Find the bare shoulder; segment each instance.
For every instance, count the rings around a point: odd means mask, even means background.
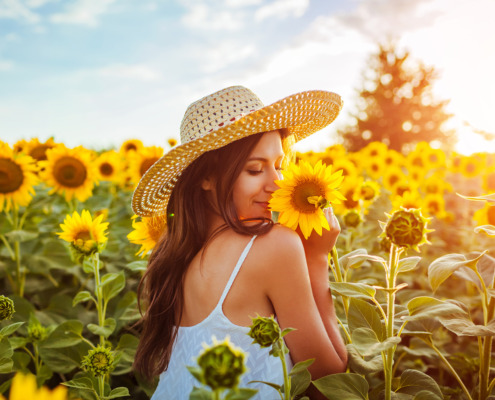
[[[269,270],[277,273],[282,270],[286,271],[288,269],[298,268],[307,271],[304,249],[303,245],[299,236],[296,232],[289,228],[277,224],[266,234],[258,237],[255,242],[256,253],[262,261],[260,262],[260,266],[270,266]]]

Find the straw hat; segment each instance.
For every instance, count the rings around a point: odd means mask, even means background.
[[[342,101],[339,95],[325,91],[306,91],[289,96],[265,107],[260,99],[250,90],[241,86],[232,86],[206,96],[190,105],[186,111],[180,127],[180,136],[181,144],[172,149],[155,163],[143,176],[133,194],[132,205],[134,213],[145,218],[165,214],[170,195],[177,180],[186,167],[206,152],[225,146],[234,141],[257,133],[285,128],[294,136],[296,142],[327,126],[336,118],[342,107]]]

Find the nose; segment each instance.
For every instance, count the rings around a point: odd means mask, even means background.
[[[277,169],[271,167],[269,175],[268,173],[267,175],[267,179],[265,185],[265,191],[269,193],[273,193],[275,191],[279,188],[277,184],[275,184],[275,180],[280,180],[282,177],[280,173]]]

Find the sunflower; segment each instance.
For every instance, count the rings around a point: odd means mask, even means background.
[[[129,139],[131,140],[124,141],[120,148],[119,152],[125,156],[126,155],[131,152],[136,152],[140,151],[143,147],[143,142],[137,139]]]
[[[445,168],[446,164],[446,159],[445,152],[439,149],[435,149],[428,146],[422,154],[425,166],[429,169],[436,169]]]
[[[14,153],[27,153],[26,150],[28,148],[29,144],[29,142],[23,139],[22,139],[13,144],[13,149]]]
[[[390,189],[392,198],[393,198],[397,196],[403,197],[405,193],[417,190],[417,186],[406,179],[404,177],[404,179],[397,181]]]
[[[324,152],[315,153],[316,157],[315,162],[311,165],[314,165],[319,159],[323,163],[327,165],[333,165],[334,170],[340,169],[335,166],[336,162],[345,158],[346,152],[345,148],[341,144],[336,144],[326,148]],[[346,171],[343,171],[343,175],[346,176]]]
[[[400,153],[392,149],[388,149],[388,150],[383,160],[387,168],[391,168],[392,167],[397,168],[401,167],[405,165],[405,157]]]
[[[97,183],[98,174],[96,164],[92,161],[93,157],[93,153],[81,146],[71,149],[66,148],[64,145],[59,145],[54,148],[47,150],[47,160],[39,163],[40,167],[45,169],[41,172],[41,176],[47,185],[52,187],[50,194],[54,193],[65,194],[66,201],[71,201],[74,197],[83,202],[92,195],[93,186]]]
[[[173,138],[169,138],[167,142],[168,143],[170,147],[175,147],[178,143],[177,139]]]
[[[460,173],[461,171],[461,167],[462,161],[465,156],[461,154],[454,152],[452,152],[448,160],[447,161],[447,167],[450,172],[455,173]]]
[[[448,191],[452,191],[452,186],[445,179],[441,173],[435,173],[434,175],[426,179],[421,185],[423,190],[426,194],[438,194],[442,195]]]
[[[332,164],[332,168],[335,170],[342,170],[342,174],[345,178],[353,176],[357,176],[359,173],[358,169],[353,162],[349,160],[345,157],[340,157],[335,159],[334,163]]]
[[[47,154],[46,154],[48,150],[54,148],[57,144],[55,143],[53,138],[50,138],[42,144],[38,139],[39,138],[34,138],[25,145],[25,152],[36,160],[38,161],[42,161],[47,159]]]
[[[129,154],[129,160],[128,173],[131,180],[134,184],[138,184],[141,178],[146,172],[158,159],[162,157],[163,153],[163,148],[156,146],[151,146],[147,147],[143,147],[140,151]]]
[[[166,216],[147,217],[143,217],[141,221],[137,221],[137,216],[136,215],[131,218],[133,219],[132,223],[133,231],[126,236],[131,243],[142,245],[136,255],[140,255],[143,259],[147,253],[153,249],[163,233],[166,231]]]
[[[125,178],[124,173],[123,162],[120,154],[112,150],[103,153],[95,160],[95,164],[97,168],[99,177],[100,180],[109,181],[113,182],[118,183],[122,182]]]
[[[422,200],[420,196],[416,190],[410,190],[412,191],[407,191],[401,196],[397,196],[392,199],[392,205],[394,210],[397,210],[401,207],[408,209],[420,209],[422,206]]]
[[[380,193],[380,186],[377,182],[369,180],[365,180],[361,185],[359,194],[361,199],[368,202],[372,202],[377,199]]]
[[[398,183],[406,180],[404,173],[403,174],[402,169],[397,166],[393,165],[391,165],[386,168],[382,177],[382,182],[385,188],[389,190],[390,190]]]
[[[486,203],[483,208],[482,208],[475,212],[473,219],[480,225],[490,225],[495,226],[495,205],[490,205],[490,203]]]
[[[372,157],[366,162],[365,167],[366,171],[370,178],[377,180],[381,177],[386,169],[386,166],[383,160],[383,158],[377,157]]]
[[[68,215],[66,217],[63,224],[60,225],[63,231],[56,234],[62,239],[72,244],[73,247],[80,253],[88,255],[101,250],[102,246],[107,240],[105,229],[106,230],[108,226],[108,222],[102,222],[104,215],[102,214],[93,219],[89,211],[87,210],[83,210],[80,216],[75,210],[72,216]]]
[[[485,193],[495,193],[495,167],[491,167],[483,176],[483,188]]]
[[[408,174],[407,177],[409,181],[414,183],[418,186],[424,181],[425,177],[425,175],[428,171],[427,169],[420,167],[415,167],[411,166],[408,170]]]
[[[51,390],[45,387],[37,388],[36,377],[33,375],[25,375],[18,372],[13,378],[10,391],[9,400],[52,400],[64,400],[68,399],[68,395],[67,388],[63,386],[57,386],[55,389]],[[5,400],[5,398],[0,394],[0,400]]]
[[[437,193],[435,194],[428,194],[423,198],[422,202],[425,213],[427,215],[435,216],[437,218],[445,218],[447,215],[445,208],[445,200],[442,194]]]
[[[5,209],[7,212],[13,207],[25,206],[29,204],[35,192],[33,187],[38,183],[38,179],[36,175],[37,169],[35,160],[31,157],[22,153],[15,154],[8,144],[0,141],[0,212]]]
[[[376,141],[370,143],[365,147],[359,151],[365,158],[363,159],[375,158],[379,158],[383,160],[387,154],[389,150],[387,145],[384,143]]]
[[[269,203],[271,210],[280,212],[278,221],[294,230],[299,226],[305,238],[309,237],[313,229],[321,236],[323,228],[330,229],[324,213],[322,209],[328,204],[339,203],[346,198],[337,191],[343,180],[342,171],[332,172],[332,166],[328,167],[319,160],[313,169],[309,163],[301,162],[297,165],[292,163],[283,173],[284,180],[275,181],[280,188],[273,193]]]
[[[413,151],[407,155],[406,160],[406,164],[408,168],[419,168],[423,169],[425,168],[425,164],[423,156],[421,151]]]
[[[471,178],[476,177],[480,175],[483,169],[484,165],[481,159],[476,154],[472,154],[474,155],[464,157],[461,161],[460,170],[463,176],[467,178]]]

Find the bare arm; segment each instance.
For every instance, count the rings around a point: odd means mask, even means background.
[[[337,219],[331,209],[326,209],[325,212],[330,227],[330,231],[323,230],[323,235],[319,236],[314,231],[307,241],[304,239],[303,235],[299,232],[304,248],[306,257],[313,295],[326,331],[343,363],[347,364],[347,353],[344,342],[340,333],[336,316],[328,278],[328,255],[334,246],[340,233],[340,227]]]
[[[328,285],[328,275],[326,258],[311,258],[309,269],[303,244],[296,233],[285,227],[276,226],[264,241],[262,253],[266,255],[266,263],[265,270],[266,278],[263,282],[266,286],[267,294],[272,304],[282,329],[290,327],[297,329],[288,334],[285,339],[294,363],[314,358],[315,362],[308,368],[314,379],[333,373],[345,371],[347,361],[345,347],[338,328]]]

